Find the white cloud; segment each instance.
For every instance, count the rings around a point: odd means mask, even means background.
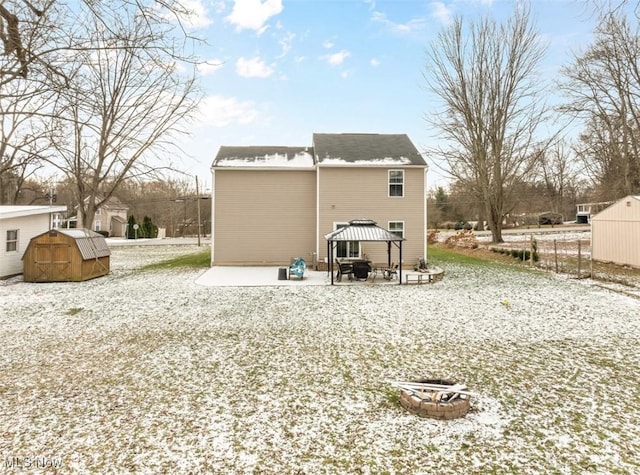
[[[389,20],[385,14],[377,11],[372,13],[371,19],[386,26],[391,32],[398,34],[409,34],[424,30],[428,24],[425,18],[414,18],[405,23],[397,23]]]
[[[450,25],[452,21],[453,15],[452,9],[448,8],[444,3],[440,2],[432,2],[431,5],[432,13],[432,17],[436,19],[440,23],[445,26]]]
[[[345,50],[332,54],[324,55],[320,58],[324,60],[333,67],[341,65],[345,60],[347,58],[351,55],[349,51]]]
[[[255,30],[258,34],[262,34],[267,28],[265,24],[271,17],[280,13],[283,9],[282,0],[235,0],[233,9],[230,15],[226,17],[226,21],[230,22],[236,26],[236,30],[240,31],[246,29]]]
[[[202,63],[198,64],[197,67],[198,72],[204,76],[210,75],[216,72],[224,67],[224,61],[217,59],[212,59]]]
[[[257,57],[250,59],[246,59],[243,56],[236,61],[236,70],[237,74],[243,77],[254,77],[265,78],[270,76],[273,72],[273,68],[265,64],[264,61]]]
[[[205,97],[200,104],[200,119],[203,123],[202,126],[224,127],[229,125],[236,124],[245,125],[251,123],[256,119],[258,112],[254,107],[254,103],[250,101],[239,101],[234,97],[227,97],[216,95]]]
[[[333,41],[327,40],[323,42],[322,45],[325,49],[331,49],[334,45]]]
[[[201,0],[183,0],[176,8],[170,11],[162,7],[158,3],[154,6],[159,16],[166,19],[171,22],[180,21],[182,26],[191,29],[205,28],[213,24],[213,20],[208,15],[208,11]]]
[[[378,59],[374,58],[372,58],[369,63],[373,67],[378,67],[381,63]]]
[[[281,54],[277,57],[280,58],[286,56],[291,49],[293,41],[296,36],[294,33],[289,32],[282,36],[278,41],[282,49]]]

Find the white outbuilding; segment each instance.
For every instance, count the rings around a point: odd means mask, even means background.
[[[59,220],[55,219],[58,214],[66,212],[66,206],[0,206],[0,278],[3,278],[23,273],[23,265],[22,258],[32,238],[37,235],[55,227]]]
[[[640,195],[629,195],[608,207],[591,218],[592,242],[592,259],[596,261],[608,262],[640,268]]]

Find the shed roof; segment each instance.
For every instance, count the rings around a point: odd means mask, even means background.
[[[405,239],[377,225],[376,221],[365,219],[353,220],[348,222],[348,226],[345,226],[325,235],[327,241],[335,242],[340,241],[374,241],[395,242],[404,241]]]
[[[591,217],[592,222],[605,221],[609,220],[628,221],[638,222],[640,219],[640,195],[629,195],[618,200]]]
[[[364,165],[405,166],[409,165],[426,167],[426,162],[409,138],[406,134],[379,134],[349,133],[337,134],[313,133],[313,142],[316,159],[320,165],[347,165],[351,164]]]
[[[249,167],[292,168],[312,168],[314,165],[313,154],[313,150],[308,147],[272,146],[221,146],[212,164],[213,167]]]
[[[111,253],[105,238],[100,234],[88,229],[55,229],[55,231],[74,239],[84,260],[93,259],[101,257],[110,256]]]

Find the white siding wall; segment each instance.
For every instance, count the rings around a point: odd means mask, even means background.
[[[50,224],[50,213],[35,215],[5,219],[0,220],[0,277],[4,277],[23,273],[23,268],[22,257],[31,239],[35,236],[43,233],[49,230]],[[6,251],[7,245],[6,240],[7,230],[18,229],[18,250],[10,252]]]

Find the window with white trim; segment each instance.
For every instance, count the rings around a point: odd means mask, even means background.
[[[388,225],[388,229],[391,233],[396,235],[399,237],[404,238],[404,222],[402,221],[389,221]]]
[[[98,216],[102,214],[101,212],[101,208],[97,208],[95,211],[95,215]]]
[[[96,231],[100,231],[101,229],[101,221],[99,220],[95,220],[94,223],[94,230]]]
[[[18,250],[18,232],[17,228],[12,230],[6,230],[6,252],[14,252]]]
[[[356,258],[360,257],[360,245],[359,241],[337,241],[336,250],[336,258]],[[348,223],[336,223],[335,230],[348,226]]]
[[[404,197],[404,170],[388,170],[388,193],[389,197]]]

